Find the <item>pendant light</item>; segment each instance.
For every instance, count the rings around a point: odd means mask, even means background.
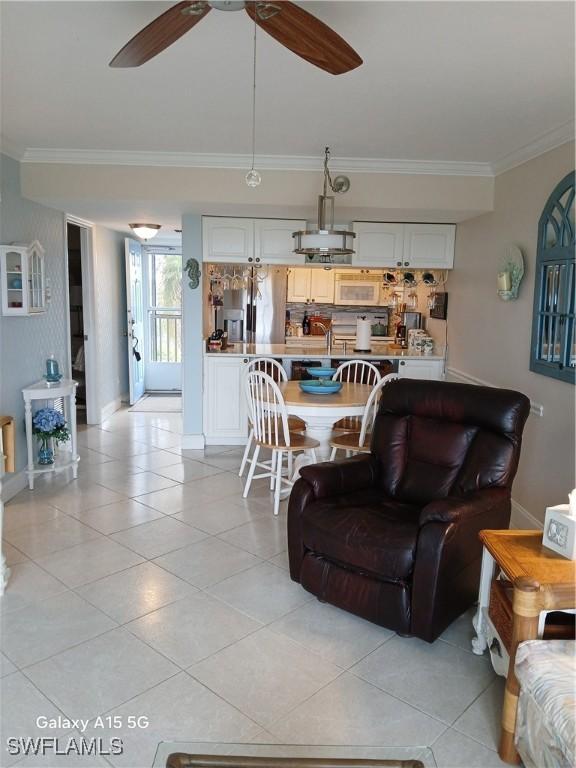
[[[256,127],[256,62],[257,24],[255,15],[254,20],[253,51],[253,77],[252,100],[252,162],[250,171],[246,174],[245,179],[247,185],[252,188],[259,186],[261,182],[261,174],[254,168],[255,161]]]
[[[328,189],[335,193],[340,194],[347,192],[350,187],[350,182],[347,176],[339,175],[332,180],[328,167],[330,156],[330,148],[325,147],[323,194],[318,197],[318,214],[317,229],[300,231],[293,233],[295,244],[294,252],[305,255],[308,261],[318,261],[328,263],[333,263],[333,256],[343,256],[353,254],[353,241],[355,233],[348,230],[334,230],[334,197],[327,195]]]
[[[136,236],[142,239],[147,240],[157,235],[159,230],[161,229],[161,225],[148,223],[130,223],[129,226],[132,230]]]

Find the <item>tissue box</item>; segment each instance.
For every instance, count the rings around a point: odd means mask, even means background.
[[[571,560],[576,560],[576,518],[569,516],[569,504],[563,504],[546,508],[543,538],[543,546]]]

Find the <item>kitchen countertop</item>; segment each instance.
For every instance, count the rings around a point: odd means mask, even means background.
[[[242,344],[238,343],[229,345],[226,350],[206,351],[205,355],[223,355],[243,357],[272,357],[290,359],[312,359],[325,358],[379,360],[397,358],[416,360],[422,359],[429,360],[444,360],[444,354],[426,355],[412,351],[387,348],[384,344],[377,346],[382,346],[382,351],[365,353],[351,351],[343,352],[339,347],[333,348],[329,354],[324,344],[314,347],[307,345],[300,347],[282,344]]]

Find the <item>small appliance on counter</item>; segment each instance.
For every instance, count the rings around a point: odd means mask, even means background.
[[[226,332],[221,329],[216,329],[210,336],[208,340],[208,351],[224,351],[227,347],[228,337]]]
[[[400,321],[396,327],[396,344],[404,348],[408,348],[408,336],[410,329],[422,329],[422,316],[420,312],[406,311],[400,314]]]

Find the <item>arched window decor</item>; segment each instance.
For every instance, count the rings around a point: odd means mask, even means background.
[[[575,173],[571,172],[557,185],[547,202],[539,221],[533,316],[530,370],[575,384],[576,357],[575,324]]]

